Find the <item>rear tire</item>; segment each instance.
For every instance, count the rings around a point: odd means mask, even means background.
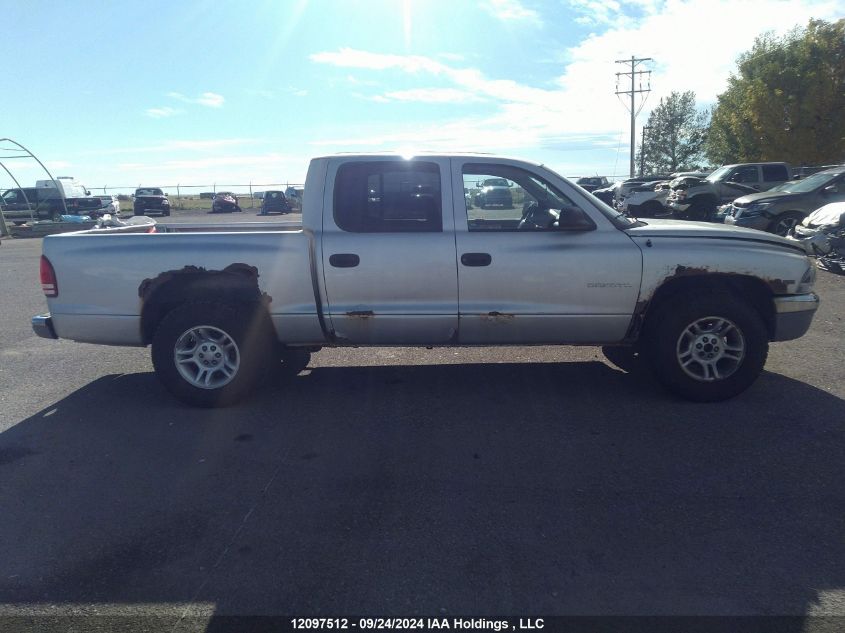
[[[175,308],[165,316],[157,328],[152,341],[152,360],[157,376],[168,391],[181,401],[192,406],[205,407],[219,407],[231,405],[248,395],[258,383],[268,363],[268,351],[273,349],[274,340],[261,306],[253,305],[236,306],[223,303],[197,302],[183,304]]]
[[[765,366],[768,350],[768,331],[762,318],[754,308],[729,292],[684,292],[666,301],[647,321],[644,349],[653,371],[660,382],[670,391],[687,399],[701,402],[722,401],[733,397],[746,390],[757,378]]]

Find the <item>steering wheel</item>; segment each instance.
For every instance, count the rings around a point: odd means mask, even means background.
[[[517,226],[518,230],[545,230],[553,228],[558,218],[549,208],[541,207],[537,201],[531,201],[523,205],[523,209],[522,218]]]

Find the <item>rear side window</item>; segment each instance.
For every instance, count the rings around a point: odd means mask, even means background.
[[[787,168],[783,165],[763,165],[762,168],[764,182],[784,182],[790,179]]]
[[[335,222],[342,230],[352,232],[442,232],[441,184],[439,168],[436,163],[417,161],[374,161],[341,164],[336,176],[333,201]]]

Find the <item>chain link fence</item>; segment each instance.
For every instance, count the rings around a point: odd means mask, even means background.
[[[260,207],[265,191],[284,191],[295,207],[301,201],[304,184],[289,182],[265,183],[249,183],[243,184],[213,183],[209,184],[186,184],[166,185],[157,187],[167,194],[173,208],[182,210],[201,209],[210,209],[214,195],[220,192],[229,192],[236,196],[242,208],[250,209]],[[135,190],[146,185],[130,186],[118,186],[105,185],[96,187],[87,186],[93,196],[117,196],[122,205],[131,205]]]

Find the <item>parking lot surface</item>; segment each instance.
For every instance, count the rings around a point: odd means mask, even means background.
[[[113,348],[35,338],[28,318],[47,309],[37,280],[41,240],[2,240],[0,256],[0,614],[112,613],[172,616],[267,615],[617,614],[622,615],[845,615],[845,365],[842,361],[845,279],[820,271],[817,289],[823,301],[810,332],[800,340],[772,345],[765,373],[748,392],[728,402],[698,405],[669,396],[647,377],[622,373],[592,347],[326,349],[314,355],[310,368],[292,380],[270,383],[240,406],[219,410],[194,410],[177,403],[156,381],[146,349]],[[185,214],[168,221],[198,220]]]

